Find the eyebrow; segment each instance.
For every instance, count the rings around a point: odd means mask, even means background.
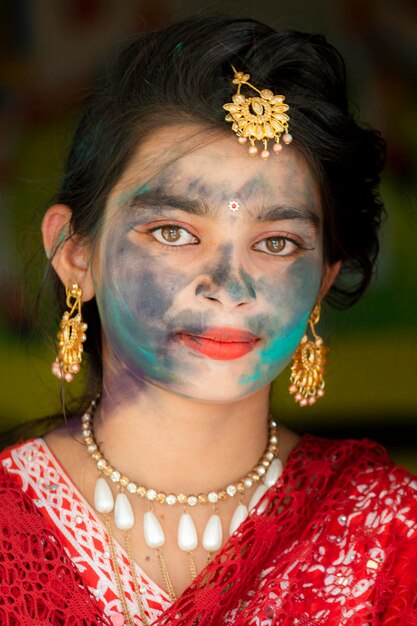
[[[165,194],[157,191],[150,191],[140,194],[136,194],[129,203],[129,208],[138,208],[144,210],[162,206],[166,210],[179,210],[202,217],[206,217],[213,214],[211,207],[202,199],[196,198],[192,199],[185,197]],[[315,230],[319,230],[321,222],[320,216],[312,210],[305,210],[285,205],[281,205],[267,209],[263,214],[254,214],[253,209],[248,212],[255,220],[261,222],[291,220],[297,220],[310,223]]]
[[[208,204],[203,199],[192,199],[179,196],[163,194],[164,193],[150,191],[140,194],[136,194],[131,200],[129,204],[129,208],[139,208],[142,210],[148,208],[163,206],[164,209],[171,210],[179,210],[202,217],[206,217],[212,212]]]
[[[298,220],[310,223],[315,229],[319,229],[321,222],[320,216],[315,212],[311,210],[303,210],[288,206],[278,206],[269,209],[263,214],[256,216],[256,220],[260,222],[290,220]]]

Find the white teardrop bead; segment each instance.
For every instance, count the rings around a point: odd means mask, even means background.
[[[127,530],[131,529],[134,525],[135,520],[132,508],[130,503],[125,493],[119,493],[116,498],[115,504],[114,517],[116,527],[121,530]]]
[[[255,507],[266,492],[269,488],[265,485],[261,484],[257,488],[253,494],[248,506],[249,510],[251,510]]]
[[[221,521],[219,515],[213,514],[209,519],[207,523],[204,531],[202,543],[205,550],[209,552],[214,552],[220,549],[222,542],[223,535]]]
[[[229,535],[231,536],[245,519],[247,518],[248,514],[248,508],[243,504],[239,504],[236,508],[233,514],[230,524],[229,531]]]
[[[197,532],[190,514],[186,513],[183,513],[180,519],[178,531],[178,544],[181,550],[186,551],[192,551],[197,548],[198,543]]]
[[[268,488],[273,486],[281,475],[283,470],[282,463],[280,459],[274,459],[270,465],[264,477],[263,482]]]
[[[106,514],[110,513],[114,507],[114,498],[110,487],[104,478],[100,477],[96,481],[94,496],[94,504],[95,508],[99,513]]]
[[[150,511],[144,514],[144,536],[146,544],[152,549],[159,548],[164,545],[165,541],[165,536],[162,528],[158,520],[154,514]]]
[[[263,501],[257,509],[257,515],[259,515],[263,514],[266,509],[268,505],[268,499],[267,499]]]

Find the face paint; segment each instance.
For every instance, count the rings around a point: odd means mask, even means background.
[[[60,231],[57,240],[56,245],[56,249],[59,249],[64,242],[68,236],[69,230],[69,226],[67,223]]]
[[[94,267],[96,295],[105,338],[105,375],[111,388],[134,392],[149,383],[185,396],[206,401],[234,401],[270,384],[288,363],[304,332],[320,288],[322,269],[321,235],[309,217],[311,211],[319,220],[320,206],[317,188],[304,161],[290,149],[277,160],[257,162],[243,155],[231,139],[226,138],[187,154],[148,181],[132,189],[123,189],[123,180],[110,198]],[[224,211],[224,197],[241,198],[243,189],[246,202],[238,210]],[[267,208],[285,206],[285,219],[262,221]],[[126,171],[127,182],[140,177],[140,152]]]
[[[285,289],[282,282],[275,284],[262,281],[258,288],[261,291],[267,290],[266,298],[276,305],[275,312],[270,318],[251,321],[255,328],[259,325],[265,329],[268,339],[259,351],[259,358],[254,369],[248,375],[242,375],[241,384],[248,385],[253,389],[257,388],[260,381],[267,379],[274,379],[288,364],[306,329],[310,312],[307,304],[316,300],[320,285],[318,268],[311,264],[305,258],[294,263],[287,281],[296,289],[292,293]],[[294,293],[300,294],[295,298]]]
[[[235,200],[231,200],[228,205],[229,209],[230,210],[234,212],[239,210],[239,203]]]

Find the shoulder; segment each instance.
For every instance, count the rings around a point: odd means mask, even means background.
[[[376,475],[385,476],[387,471],[393,468],[394,466],[385,448],[373,441],[367,439],[359,440],[349,439],[337,440],[309,435],[304,435],[292,452],[291,459],[296,468],[300,470],[308,468],[309,473],[314,472],[324,476],[331,482],[338,481],[338,482],[349,481],[354,477],[359,475],[367,476],[369,481]]]
[[[67,614],[69,624],[90,626],[108,623],[96,601],[90,594],[84,581],[67,554],[56,529],[43,518],[30,498],[7,471],[0,467],[0,551],[1,573],[13,586],[13,594],[8,594],[3,598],[1,616],[9,616],[10,624],[33,623],[33,602],[35,602],[39,613],[45,617],[45,623],[55,623],[57,605]]]
[[[27,469],[39,450],[39,440],[30,440],[7,448],[0,453],[0,500],[2,504],[0,508],[0,537],[5,533],[10,539],[19,537],[21,533],[30,533],[34,528],[39,529],[39,525],[42,520],[31,496],[28,492],[28,478]]]
[[[31,439],[19,443],[0,451],[0,498],[3,505],[0,509],[0,515],[1,519],[12,518],[19,509],[24,509],[28,512],[34,510],[27,505],[31,500],[27,493],[27,472],[30,465],[40,460],[41,439]]]
[[[14,444],[4,449],[0,450],[0,470],[2,470],[2,474],[9,474],[13,476],[19,468],[24,468],[28,461],[31,461],[37,454],[42,441],[40,438],[36,439],[32,438],[25,441]]]
[[[305,435],[293,451],[293,455],[299,463],[305,463],[317,469],[321,467],[323,472],[327,473],[334,479],[352,481],[361,480],[372,485],[375,480],[397,483],[399,481],[406,483],[417,482],[417,478],[404,469],[395,465],[385,448],[377,442],[367,439],[360,440],[350,439],[335,440],[309,435]]]
[[[332,439],[306,434],[300,439],[299,451],[295,450],[299,455],[313,459],[317,458],[321,458],[337,466],[348,463],[349,464],[363,461],[367,464],[374,462],[379,465],[381,462],[392,464],[388,453],[384,447],[375,441],[368,439],[357,440],[355,439]]]
[[[417,535],[417,478],[404,469],[394,464],[384,447],[372,440],[333,440],[305,435],[292,453],[295,471],[307,489],[312,483],[318,486],[313,489],[322,501],[338,508],[344,508],[352,514],[359,514],[366,527],[376,527],[381,525],[399,528],[409,537]]]

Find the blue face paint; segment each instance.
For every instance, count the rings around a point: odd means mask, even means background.
[[[252,278],[241,268],[237,273],[232,268],[233,245],[230,241],[218,247],[218,260],[213,265],[209,265],[206,270],[215,286],[221,286],[226,288],[229,296],[236,303],[242,300],[253,300],[256,296]],[[204,293],[204,290],[199,290],[199,293]]]
[[[68,225],[66,224],[61,230],[58,236],[56,245],[58,249],[59,248],[65,240],[68,235]]]
[[[289,362],[306,329],[310,312],[317,300],[321,279],[320,267],[314,262],[305,258],[298,258],[287,270],[284,274],[262,279],[256,289],[258,298],[264,297],[269,306],[269,315],[262,315],[257,319],[251,321],[249,327],[252,331],[265,337],[265,341],[256,352],[256,363],[252,363],[250,370],[241,377],[240,382],[243,386],[249,386],[253,391],[270,382],[280,374]]]
[[[248,160],[235,183],[237,167],[226,172],[218,163],[218,151],[209,144],[196,152],[180,158],[160,175],[135,189],[125,191],[108,205],[110,214],[100,244],[100,262],[96,283],[96,297],[107,345],[106,386],[125,394],[128,386],[150,383],[181,395],[208,402],[235,401],[269,385],[288,363],[306,329],[310,312],[316,303],[321,283],[322,257],[320,234],[307,218],[286,218],[278,223],[262,223],[262,210],[266,207],[293,207],[308,216],[316,192],[294,152],[288,151],[272,165]],[[229,360],[217,359],[195,350],[181,340],[184,335],[200,338],[207,331],[223,328],[249,332],[260,338],[255,347],[245,355]],[[257,246],[269,236],[279,237],[281,232],[304,243],[304,249],[288,243],[291,252],[279,257]],[[193,244],[175,245],[162,238],[161,227],[175,225],[174,235],[195,240]],[[162,197],[188,198],[188,208],[154,206],[159,192]],[[191,198],[202,198],[213,211],[212,215],[193,214]],[[226,197],[245,198],[237,215],[231,213],[223,202]],[[210,154],[199,162],[195,154]],[[153,203],[146,205],[148,191]],[[130,170],[125,177],[130,181],[133,175]]]
[[[136,380],[149,378],[167,383],[175,379],[175,370],[172,366],[169,345],[171,341],[171,330],[164,321],[164,315],[169,310],[174,298],[173,284],[178,288],[181,284],[177,273],[174,278],[168,268],[166,273],[160,274],[160,263],[152,263],[152,259],[141,255],[141,263],[132,263],[132,259],[138,253],[137,248],[127,241],[122,246],[116,235],[109,238],[109,253],[105,260],[106,285],[102,291],[97,284],[96,297],[106,336],[119,360],[127,367]]]
[[[257,389],[259,381],[263,382],[267,380],[271,381],[275,378],[283,371],[290,361],[306,329],[309,317],[308,313],[299,320],[294,329],[283,335],[277,335],[264,349],[260,349],[257,363],[253,371],[250,375],[242,376],[240,380],[240,384],[245,385],[250,385],[253,390]]]

